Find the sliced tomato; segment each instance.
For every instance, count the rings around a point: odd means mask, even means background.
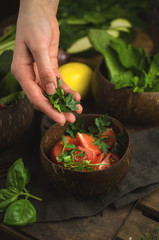
[[[97,158],[97,154],[96,156],[95,152],[88,148],[84,148],[80,146],[77,146],[76,148],[82,152],[78,152],[79,151],[75,152],[76,157],[75,155],[75,161],[78,161],[83,162],[83,160],[90,160],[90,163],[94,164],[95,162],[96,164]],[[85,152],[85,155],[83,157],[79,156],[80,155],[78,154],[84,152]]]
[[[79,133],[79,131],[76,135],[76,137],[77,145],[83,147],[87,149],[88,148],[95,152],[96,155],[100,154],[102,152],[99,148],[98,145],[94,145],[94,143],[92,143],[96,140],[93,137],[85,133]]]
[[[59,141],[55,144],[51,150],[50,157],[51,155],[51,160],[55,163],[57,164],[58,163],[57,161],[56,159],[57,155],[61,155],[64,145],[61,139],[60,141]],[[76,145],[76,139],[69,136],[65,136],[67,139],[67,143]],[[63,165],[63,162],[60,162],[59,164]],[[67,150],[69,150],[69,148],[64,149]]]
[[[111,165],[113,165],[117,163],[120,159],[120,156],[117,155],[111,152],[111,158],[110,156],[111,160]]]
[[[99,170],[104,170],[102,169],[109,168],[111,166],[111,162],[110,158],[111,156],[111,152],[110,152],[106,154],[105,155],[102,161],[101,160],[101,165],[99,165]]]
[[[104,132],[103,133],[101,137],[101,139],[104,139],[104,142],[108,143],[110,147],[109,149],[111,149],[113,147],[115,140],[115,133],[113,129],[111,128],[106,128],[108,129]]]
[[[105,155],[102,161],[101,160],[101,164],[107,164],[105,165],[101,165],[99,166],[99,170],[104,170],[102,169],[109,168],[110,167],[116,163],[120,160],[120,157],[117,155],[111,152],[110,152],[106,154]]]
[[[96,159],[96,162],[93,163],[100,164],[101,163],[105,155],[106,154],[102,153],[98,155]],[[95,168],[96,172],[97,171],[99,170],[99,166],[101,165],[97,165]]]

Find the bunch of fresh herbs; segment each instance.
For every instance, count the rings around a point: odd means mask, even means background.
[[[32,198],[37,200],[42,201],[42,199],[31,194],[29,192],[26,188],[26,185],[29,183],[30,179],[30,174],[29,169],[25,167],[23,163],[22,158],[16,160],[13,165],[9,168],[7,175],[6,186],[6,188],[0,190],[0,212],[5,212],[3,222],[8,225],[19,226],[21,226],[33,223],[36,221],[36,209],[28,199],[28,198]]]
[[[117,39],[107,33],[106,31],[94,29],[91,29],[89,33],[89,38],[94,48],[103,55],[107,72],[108,72],[106,77],[114,84],[114,88],[118,89],[126,87],[130,89],[134,92],[155,92],[159,91],[159,52],[152,58],[147,54],[143,48],[137,48],[126,42],[121,39]]]
[[[73,95],[70,93],[65,94],[63,89],[61,88],[60,87],[62,83],[63,82],[59,79],[61,78],[56,77],[57,82],[57,86],[55,94],[49,95],[45,92],[43,93],[45,97],[49,100],[50,104],[56,109],[57,109],[57,111],[61,113],[62,112],[68,112],[76,110],[78,110],[78,108],[77,104],[81,103],[80,102],[75,100]]]

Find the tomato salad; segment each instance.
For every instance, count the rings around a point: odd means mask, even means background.
[[[55,164],[59,164],[64,167],[78,171],[86,171],[84,172],[93,171],[97,171],[105,169],[110,167],[116,163],[120,160],[121,156],[120,148],[123,141],[123,135],[115,133],[114,129],[110,127],[111,123],[107,114],[95,119],[94,123],[86,130],[84,126],[83,120],[81,118],[77,119],[75,123],[70,125],[66,130],[65,135],[62,135],[62,139],[55,144],[52,148],[50,154],[51,159]]]

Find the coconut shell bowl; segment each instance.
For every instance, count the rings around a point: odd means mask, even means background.
[[[34,115],[34,108],[26,97],[25,96],[23,100],[19,102],[0,111],[0,150],[11,145],[23,136],[24,132],[26,132],[32,123],[32,122]]]
[[[111,125],[110,127],[112,127],[116,133],[121,133],[125,139],[125,143],[122,150],[122,155],[119,161],[115,164],[109,168],[104,168],[106,169],[90,172],[75,171],[64,167],[51,161],[50,156],[50,152],[53,146],[61,139],[61,135],[65,135],[65,131],[68,126],[68,122],[63,126],[58,125],[60,124],[55,124],[48,129],[44,135],[41,141],[40,148],[40,157],[42,166],[51,183],[73,194],[86,197],[90,197],[109,192],[112,188],[119,184],[126,175],[128,171],[131,160],[131,145],[129,140],[129,136],[126,130],[122,124],[114,118],[110,117]],[[87,127],[97,118],[102,115],[96,114],[84,114],[77,117],[84,120],[85,127]]]
[[[91,86],[92,90],[92,94],[95,104],[102,110],[99,112],[107,112],[111,116],[115,118],[124,123],[133,124],[153,124],[159,122],[159,92],[147,92],[135,93],[131,90],[127,88],[118,89],[118,90],[114,89],[114,85],[107,78],[107,74],[105,64],[103,59],[97,66],[94,72]]]

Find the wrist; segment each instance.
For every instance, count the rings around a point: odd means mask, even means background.
[[[20,11],[27,12],[28,9],[32,10],[36,9],[35,10],[41,9],[47,13],[47,14],[51,15],[56,16],[57,11],[59,2],[59,0],[20,0]]]

